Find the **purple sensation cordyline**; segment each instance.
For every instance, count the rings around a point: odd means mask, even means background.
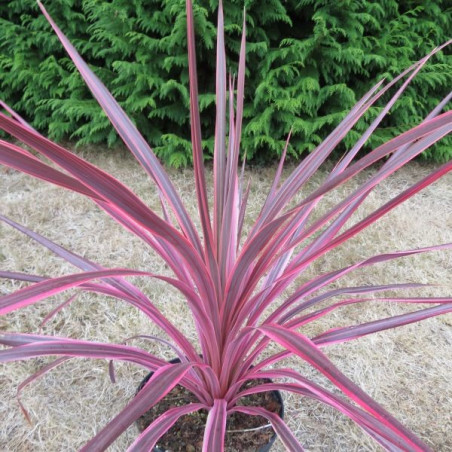
[[[430,449],[347,377],[325,355],[321,348],[452,311],[452,298],[376,298],[391,303],[432,304],[413,312],[357,325],[329,330],[309,339],[300,327],[345,305],[371,301],[365,296],[388,290],[414,288],[423,284],[396,284],[328,289],[329,285],[355,269],[419,253],[452,248],[452,243],[379,255],[316,277],[293,289],[295,278],[315,261],[451,170],[452,162],[448,162],[351,227],[344,226],[375,186],[452,130],[452,111],[441,113],[451,95],[444,99],[421,123],[356,160],[359,150],[415,75],[432,55],[449,43],[437,48],[386,85],[380,82],[364,95],[331,134],[284,181],[280,180],[286,149],[284,149],[271,190],[246,238],[241,236],[248,195],[238,171],[243,110],[245,67],[245,22],[236,81],[226,74],[223,15],[221,1],[218,14],[213,208],[210,212],[204,171],[198,98],[192,2],[187,0],[187,26],[190,87],[190,108],[194,171],[201,233],[195,227],[169,177],[134,125],[39,3],[41,9],[92,92],[129,149],[159,189],[164,215],[157,214],[112,176],[40,135],[9,107],[1,103],[6,113],[0,113],[0,128],[36,152],[29,151],[7,141],[0,141],[0,160],[2,164],[86,196],[158,254],[172,270],[173,277],[120,268],[107,269],[72,252],[0,214],[0,219],[80,269],[79,273],[53,278],[2,271],[1,277],[31,282],[28,286],[0,298],[0,314],[6,314],[72,288],[115,297],[138,308],[165,332],[181,362],[173,365],[144,350],[126,345],[99,343],[52,336],[12,333],[0,333],[0,343],[10,347],[0,351],[1,363],[48,355],[61,356],[25,381],[18,390],[70,357],[100,358],[133,362],[155,373],[140,393],[81,450],[98,452],[107,448],[125,429],[179,384],[194,394],[199,402],[174,408],[156,420],[131,444],[129,451],[151,450],[161,437],[182,415],[202,409],[209,411],[203,441],[203,452],[223,451],[227,416],[235,412],[266,417],[288,450],[299,451],[303,448],[280,417],[264,408],[236,404],[244,395],[277,389],[295,393],[320,401],[344,413],[387,450],[422,451]],[[162,280],[180,290],[194,319],[198,341],[194,346],[142,291],[124,278],[139,275]],[[338,163],[321,186],[303,200],[293,205],[294,196],[329,156],[339,142],[376,101],[400,80],[401,86],[351,150]],[[383,162],[374,175],[321,217],[312,222],[310,215],[324,195],[376,162]],[[339,396],[293,370],[273,366],[291,354],[312,365],[342,392]],[[246,381],[266,378],[287,383],[262,383],[243,390]],[[347,299],[318,308],[320,302],[345,294]],[[268,354],[267,345],[273,341],[283,347],[283,351]],[[43,323],[75,299],[75,295],[51,312]],[[267,310],[279,296],[285,297],[273,310]],[[55,165],[50,166],[38,156],[50,159]],[[289,286],[293,288],[290,296],[283,295]]]

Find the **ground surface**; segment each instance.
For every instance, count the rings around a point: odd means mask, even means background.
[[[328,355],[343,371],[415,432],[436,451],[452,451],[452,319],[450,315],[328,348]],[[116,365],[117,384],[110,384],[106,362],[100,361],[70,360],[24,390],[21,399],[30,414],[32,424],[28,425],[15,399],[16,386],[49,360],[37,359],[0,367],[0,451],[37,451],[56,452],[77,450],[116,413],[133,395],[146,371],[126,364]],[[116,225],[91,203],[81,197],[14,172],[0,169],[0,212],[59,243],[106,266],[124,267],[166,272],[164,266],[136,239]],[[317,273],[339,268],[378,253],[413,248],[452,241],[452,178],[448,176],[387,216],[348,244],[315,264],[299,282]],[[61,312],[44,327],[44,333],[102,341],[118,342],[137,334],[158,334],[158,330],[134,310],[112,300],[82,295],[69,307]],[[308,451],[369,451],[380,450],[364,433],[341,415],[328,408],[293,396],[285,396],[286,420]],[[397,282],[428,282],[450,285],[445,287],[417,292],[418,295],[451,295],[452,252],[437,252],[393,262],[354,273],[338,283],[337,287]],[[75,270],[8,226],[0,224],[0,268],[45,275],[61,275]],[[158,201],[154,190],[141,170],[129,157],[106,154],[88,154],[89,159],[131,186],[148,204],[158,208]],[[307,332],[312,335],[330,327],[350,324],[402,312],[402,307],[370,305],[344,308],[325,321],[311,326]],[[190,338],[194,338],[192,326],[183,313],[185,306],[174,291],[168,291],[161,282],[136,281]],[[396,193],[427,174],[434,167],[412,164],[379,187],[366,201],[363,212],[370,212]],[[0,319],[0,330],[36,332],[43,317],[58,303],[67,298],[60,296]],[[250,219],[255,215],[265,198],[274,169],[248,172],[252,182],[250,201]],[[171,175],[190,211],[194,210],[192,171],[172,171]],[[109,450],[124,451],[137,432],[132,427]],[[154,343],[136,341],[135,345],[149,349],[168,359],[174,357],[170,349],[159,350]],[[315,372],[293,359],[285,363],[322,382]],[[8,293],[20,285],[1,281],[0,294]],[[343,197],[345,191],[332,193],[325,204],[330,205]],[[326,174],[322,171],[309,185],[314,188]],[[361,181],[370,175],[370,171],[361,176]],[[347,186],[347,191],[357,184],[353,182]],[[279,442],[274,450],[283,451]]]

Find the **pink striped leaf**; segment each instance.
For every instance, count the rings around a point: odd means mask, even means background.
[[[439,301],[440,305],[404,314],[394,316],[387,318],[352,326],[330,330],[315,337],[311,340],[319,346],[330,345],[335,343],[339,343],[355,339],[370,334],[388,329],[390,329],[416,322],[432,317],[452,312],[452,298],[445,298]],[[415,303],[422,303],[427,301],[419,298]],[[432,299],[427,303],[433,303],[438,302],[438,300]]]
[[[68,357],[63,357],[57,359],[43,367],[36,372],[25,380],[18,386],[16,394],[17,401],[23,414],[30,425],[32,424],[31,419],[28,412],[25,407],[22,403],[20,399],[20,394],[24,388],[51,370],[67,361],[72,358]]]
[[[0,127],[12,135],[21,140],[63,168],[92,190],[99,196],[108,200],[107,211],[112,210],[116,212],[118,223],[123,216],[126,222],[130,219],[140,225],[146,230],[164,240],[182,259],[187,261],[187,268],[203,292],[205,301],[214,306],[214,297],[211,279],[205,269],[205,265],[202,258],[194,249],[192,243],[188,240],[174,228],[151,210],[135,195],[126,187],[110,175],[52,142],[22,126],[4,115],[0,114]],[[104,207],[103,203],[99,203],[100,207]]]
[[[53,183],[57,185],[96,199],[104,200],[77,180],[45,164],[31,154],[25,153],[19,147],[0,139],[0,164],[10,167],[43,180]]]
[[[284,422],[278,415],[260,407],[244,406],[236,406],[230,409],[230,413],[237,412],[246,413],[244,414],[266,417],[271,423],[273,428],[281,441],[289,452],[303,452],[304,450],[293,434]]]
[[[8,362],[32,358],[40,356],[58,355],[62,356],[94,358],[115,359],[131,362],[152,370],[159,368],[165,362],[142,350],[127,346],[112,344],[108,344],[48,336],[13,333],[0,333],[0,344],[12,346],[10,349],[0,350],[0,362]]]
[[[79,273],[46,280],[37,283],[0,298],[0,314],[5,314],[12,311],[37,302],[45,298],[92,280],[110,276],[151,276],[150,273],[141,271],[122,269],[111,269],[96,271]]]
[[[308,338],[301,334],[276,325],[265,325],[257,329],[293,353],[299,356],[318,370],[355,402],[369,412],[408,442],[414,450],[422,451],[429,450],[427,446],[408,430],[396,419],[340,371],[314,343]]]
[[[269,318],[274,319],[294,303],[303,297],[307,297],[312,293],[333,282],[338,280],[356,269],[400,258],[427,252],[451,249],[452,243],[446,244],[410,250],[402,251],[398,251],[391,253],[385,253],[371,257],[344,268],[321,275],[312,279],[298,288]],[[299,274],[292,268],[288,268],[288,272],[281,277],[280,281],[284,281],[288,276]],[[285,286],[285,284],[280,284],[273,292],[271,296],[272,298],[280,294]],[[311,300],[306,300],[297,307],[304,309],[315,303]]]
[[[284,166],[285,161],[288,147],[292,133],[292,128],[291,128],[287,137],[285,145],[282,153],[280,159],[272,184],[262,210],[266,210],[267,206],[272,204],[274,200],[277,191],[279,187],[281,177]]]
[[[247,294],[253,290],[257,282],[275,259],[279,247],[286,243],[293,232],[297,229],[298,225],[290,222],[284,227],[280,228],[282,221],[291,217],[294,213],[322,196],[327,192],[344,182],[367,166],[367,163],[362,163],[363,160],[371,161],[381,150],[388,149],[390,143],[400,139],[401,143],[392,148],[391,152],[404,144],[410,143],[414,140],[419,139],[410,149],[410,157],[406,157],[408,160],[432,144],[452,130],[452,112],[447,112],[416,127],[374,150],[352,166],[325,183],[299,204],[295,209],[281,216],[278,220],[274,220],[256,234],[252,241],[246,246],[242,252],[243,257],[239,260],[232,278],[238,278],[238,272],[242,270],[242,266],[250,264],[258,254],[262,255],[255,267],[247,285]],[[347,202],[351,203],[369,189],[369,185],[374,186],[385,177],[380,173],[378,177],[374,177],[372,181],[359,188],[356,192],[347,198]],[[289,246],[280,250],[281,255],[304,240],[316,230],[312,226],[308,231],[298,237],[295,242],[291,242]],[[328,242],[313,256],[317,257],[346,240],[344,235],[342,242],[334,241]],[[260,236],[267,236],[271,230],[273,238],[264,249],[260,248],[262,241]],[[401,166],[400,162],[387,170],[387,176]],[[443,168],[434,177],[438,178],[450,169]],[[404,141],[403,135],[411,137],[408,141]],[[292,274],[298,274],[300,270],[292,271]],[[423,138],[427,129],[431,131]],[[317,222],[315,228],[319,228],[320,222]],[[355,234],[360,231],[353,230]],[[339,211],[338,207],[333,211]],[[237,283],[231,281],[231,285]],[[418,191],[422,188],[417,186]],[[413,134],[418,138],[413,138]],[[321,221],[326,222],[326,218]],[[310,261],[315,259],[310,257]],[[303,263],[307,262],[306,258]]]
[[[231,126],[234,119],[233,115],[230,115],[231,130],[233,130],[234,136],[232,142],[230,134],[229,152],[227,156],[226,169],[226,182],[224,203],[220,235],[219,252],[219,264],[223,282],[227,281],[228,277],[234,266],[236,259],[236,255],[238,244],[238,236],[240,212],[240,196],[239,189],[238,168],[243,111],[246,49],[245,45],[246,37],[246,22],[244,15],[242,30],[242,36],[239,59],[237,84],[236,105],[235,125]],[[230,99],[230,108],[233,110],[234,101]]]
[[[0,107],[2,108],[10,114],[13,119],[17,121],[21,124],[33,130],[36,130],[26,121],[15,111],[4,102],[0,99]]]
[[[181,381],[184,376],[193,365],[190,363],[181,363],[177,364],[171,364],[163,366],[156,371],[134,399],[111,421],[93,438],[79,451],[81,452],[95,452],[104,450],[136,420],[153,406],[167,394]]]
[[[246,209],[250,192],[251,184],[251,180],[249,180],[245,192],[240,197],[240,209],[238,218],[237,237],[236,241],[237,247],[237,251],[236,249],[235,255],[237,255],[239,251],[240,241],[242,234],[245,217],[246,213]]]
[[[32,282],[39,282],[44,280],[47,279],[46,277],[37,275],[33,275],[21,272],[0,271],[0,278],[10,279],[14,280]]]
[[[240,147],[240,143],[242,132],[243,108],[244,101],[245,83],[246,57],[246,19],[245,10],[244,10],[242,26],[242,33],[240,50],[239,55],[238,73],[237,80],[236,108],[235,129],[234,131],[235,135],[233,157],[230,162],[238,162]],[[236,166],[231,167],[232,172],[229,178],[232,179],[232,175],[236,170]]]
[[[166,172],[144,139],[116,101],[99,79],[89,68],[73,46],[51,18],[39,0],[38,5],[52,27],[96,99],[102,107],[124,142],[147,172],[157,184],[160,190],[172,207],[182,229],[193,245],[201,254],[202,250],[197,232],[177,193]]]
[[[287,391],[311,398],[328,405],[339,411],[354,421],[379,443],[386,446],[389,444],[392,448],[396,447],[402,450],[413,450],[411,446],[402,438],[377,419],[365,411],[349,403],[331,392],[300,376],[295,372],[289,369],[277,369],[279,370],[259,373],[259,378],[278,378],[282,377],[295,379],[298,383],[269,383],[256,386],[239,393],[240,397],[255,393],[278,390]]]
[[[227,403],[225,399],[215,399],[212,407],[210,408],[206,423],[202,452],[209,452],[214,451],[223,452],[224,450],[224,441],[226,429]]]
[[[192,413],[201,409],[206,408],[205,405],[197,403],[191,403],[191,404],[170,409],[161,415],[147,427],[127,450],[127,452],[136,452],[151,451],[156,445],[158,441],[176,422],[181,416]]]
[[[191,0],[186,0],[187,26],[188,56],[190,91],[190,114],[191,136],[196,189],[198,201],[198,205],[204,236],[205,247],[207,256],[213,267],[215,262],[214,258],[213,239],[207,196],[206,183],[204,167],[201,132],[201,125],[198,101],[198,91],[196,61],[195,38],[194,28],[193,11]]]
[[[334,297],[341,295],[347,295],[371,293],[376,293],[389,290],[406,289],[429,287],[431,288],[432,284],[410,283],[404,284],[394,284],[374,286],[347,287],[326,292],[311,298],[294,307],[280,318],[277,323],[283,323],[290,319],[304,310],[328,299]],[[273,314],[266,319],[272,323],[278,316]],[[373,300],[372,298],[367,300]]]
[[[223,215],[223,208],[225,196],[226,156],[226,61],[224,39],[224,21],[222,1],[220,0],[218,12],[217,39],[217,44],[216,85],[216,111],[215,134],[214,165],[214,240],[217,247],[217,256],[219,252],[218,246],[220,242],[220,233]]]

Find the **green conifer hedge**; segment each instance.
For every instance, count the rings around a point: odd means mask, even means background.
[[[247,15],[247,96],[245,102],[243,148],[248,157],[260,162],[271,160],[280,154],[289,129],[293,127],[290,154],[296,157],[312,150],[343,117],[359,96],[383,76],[390,78],[452,36],[452,9],[446,0],[336,0],[245,0]],[[180,166],[190,162],[188,72],[186,55],[185,0],[54,0],[45,2],[51,14],[129,114],[160,156],[171,165]],[[0,10],[0,97],[25,117],[35,127],[56,140],[70,139],[84,145],[94,143],[114,145],[119,141],[116,134],[79,77],[44,18],[38,12],[35,0],[13,0],[1,2]],[[449,50],[435,58],[417,78],[368,145],[375,146],[402,130],[419,122],[450,89],[452,78],[452,56]],[[195,8],[200,95],[205,147],[212,152],[214,123],[215,12],[219,0],[197,0]],[[224,0],[228,61],[237,61],[244,0]],[[452,158],[452,138],[447,138],[425,156],[440,162]],[[344,143],[350,147],[354,137],[352,133]],[[378,112],[376,108],[371,111],[367,121]],[[362,121],[355,136],[366,126]],[[231,63],[230,70],[234,73],[236,65]]]

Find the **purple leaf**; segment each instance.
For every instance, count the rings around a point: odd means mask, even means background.
[[[430,449],[390,414],[340,371],[333,364],[310,339],[303,335],[276,325],[266,325],[257,329],[290,351],[299,356],[318,370],[355,402],[373,415],[384,424],[403,438],[409,443],[414,450],[422,451]]]
[[[136,420],[153,406],[175,387],[193,365],[189,363],[174,364],[166,365],[157,370],[135,398],[111,421],[92,439],[79,451],[81,452],[92,452],[104,450]]]
[[[272,426],[282,442],[288,451],[295,452],[303,452],[304,450],[287,426],[283,421],[278,415],[267,410],[263,408],[258,407],[246,406],[236,406],[229,411],[232,412],[241,412],[246,414],[258,416],[262,416],[266,418],[271,422]]]
[[[203,452],[217,451],[222,452],[224,451],[224,439],[226,430],[227,404],[226,400],[222,399],[215,399],[212,407],[210,408],[206,424],[203,442]]]
[[[38,4],[41,10],[49,22],[93,94],[107,115],[124,142],[147,172],[157,184],[160,190],[172,207],[181,227],[196,249],[201,253],[202,249],[199,240],[198,235],[175,189],[165,171],[144,139],[119,105],[99,79],[89,68],[69,41],[49,15],[39,0]]]
[[[131,446],[128,448],[127,452],[133,452],[152,451],[158,441],[175,423],[181,416],[192,413],[206,407],[202,404],[192,403],[191,404],[170,409],[161,415],[144,430]]]
[[[403,314],[358,325],[334,329],[321,334],[311,340],[316,344],[321,346],[348,341],[354,339],[370,334],[388,329],[390,329],[416,322],[432,317],[452,312],[452,298],[447,298],[442,301],[433,299],[430,301],[420,299],[416,302],[420,303],[425,302],[441,302],[440,305],[405,314]]]

